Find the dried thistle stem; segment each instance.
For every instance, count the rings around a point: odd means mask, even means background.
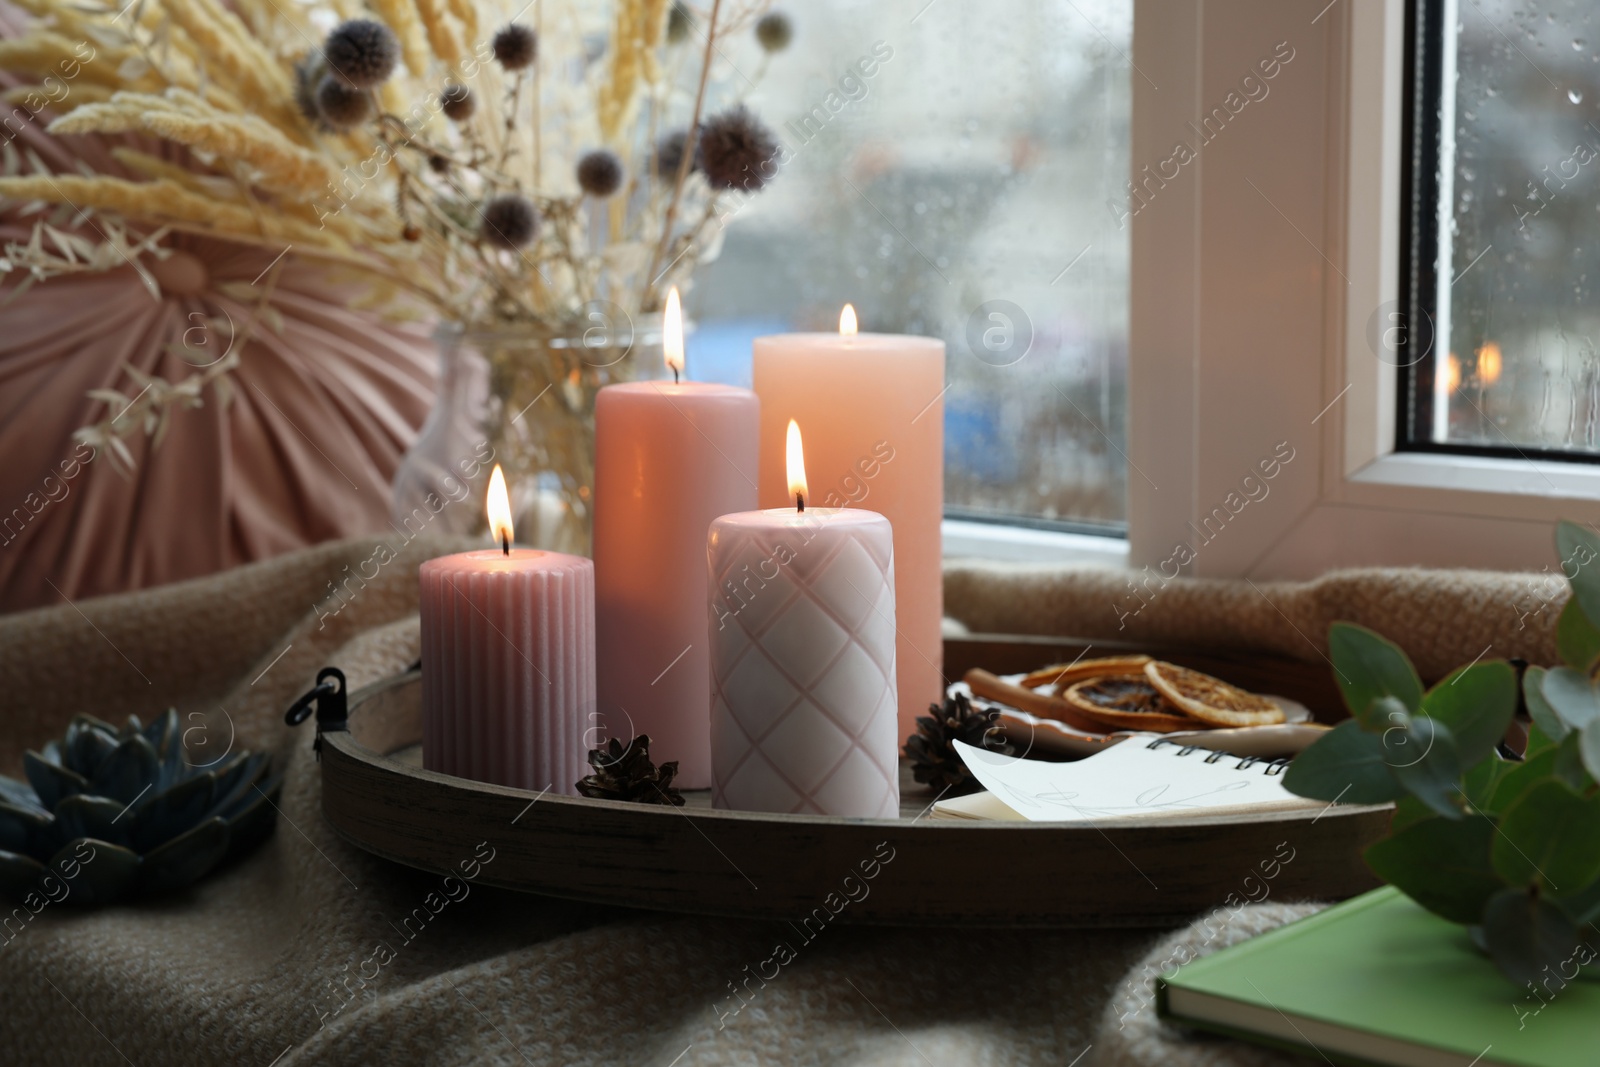
[[[722,0],[713,0],[694,108],[672,193],[663,217],[662,233],[644,277],[644,286],[640,298],[640,309],[654,309],[653,293],[658,266],[670,242],[678,205],[691,168],[697,146],[700,121],[711,67],[719,13]]]
[[[518,70],[508,94],[507,110],[505,114],[500,157],[496,169],[503,174],[512,151],[516,116],[520,100],[520,93],[526,72]]]
[[[542,152],[541,129],[542,122],[540,85],[543,62],[537,62],[533,65],[532,86],[532,172],[533,176],[531,191],[537,193],[541,187],[541,174]],[[543,41],[542,0],[535,0],[535,13],[534,18],[536,40]]]

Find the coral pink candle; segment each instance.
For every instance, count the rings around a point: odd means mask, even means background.
[[[589,559],[551,552],[512,548],[510,509],[502,473],[496,465],[489,489],[490,527],[501,547],[440,557],[422,563],[420,570],[424,769],[502,785],[576,795],[575,783],[587,773],[585,733],[595,704],[594,569]]]
[[[846,306],[839,334],[790,334],[758,338],[754,344],[754,386],[761,402],[761,440],[781,440],[789,420],[797,420],[807,433],[807,462],[814,505],[859,508],[884,514],[893,528],[899,634],[897,650],[900,740],[915,732],[915,719],[943,697],[942,658],[942,561],[944,344],[922,337],[857,333],[854,310]],[[783,456],[769,449],[761,461],[760,498],[763,509],[791,505]]]
[[[799,429],[789,423],[787,456],[795,494],[789,507],[722,516],[712,524],[706,549],[711,580],[710,621],[713,684],[712,741],[716,808],[893,819],[899,812],[894,545],[890,524],[880,515],[866,510],[804,507],[806,484]]]
[[[693,789],[710,787],[710,673],[706,625],[707,583],[705,553],[707,530],[715,517],[756,507],[759,401],[750,390],[708,383],[646,381],[608,386],[597,397],[594,523],[598,666],[598,707],[591,739],[649,734],[653,759],[679,762],[678,786]],[[675,288],[669,295],[664,324],[664,349],[676,377],[683,367],[681,313]]]

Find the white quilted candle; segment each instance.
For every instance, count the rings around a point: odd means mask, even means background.
[[[855,509],[780,508],[721,516],[711,524],[708,539],[712,689],[711,738],[714,806],[725,809],[890,818],[899,814],[895,657],[896,647],[893,539],[890,523],[881,514]]]

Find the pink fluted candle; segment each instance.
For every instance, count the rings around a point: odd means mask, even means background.
[[[708,528],[716,517],[756,507],[759,402],[750,390],[709,383],[647,381],[607,386],[597,397],[594,523],[598,676],[597,737],[651,736],[651,757],[657,762],[677,760],[679,788],[698,789],[710,787],[710,666],[705,614],[708,595],[704,553]],[[669,366],[682,370],[681,316],[673,289],[664,322],[664,345]]]
[[[575,783],[587,773],[585,735],[595,708],[594,569],[589,559],[558,553],[510,547],[509,509],[506,505],[501,548],[455,554],[426,561],[419,568],[425,769],[500,785],[576,795]],[[498,466],[491,481],[491,498],[505,485]],[[501,530],[491,505],[491,529]]]

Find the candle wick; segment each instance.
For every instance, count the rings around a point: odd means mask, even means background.
[[[805,510],[805,502],[804,495],[797,492],[796,495],[796,503],[797,511],[803,513]]]
[[[509,555],[509,534],[504,532],[503,531],[501,536],[502,542],[503,554],[508,557]]]
[[[672,368],[674,376],[674,384],[680,384],[680,379],[679,370],[675,364]]]

